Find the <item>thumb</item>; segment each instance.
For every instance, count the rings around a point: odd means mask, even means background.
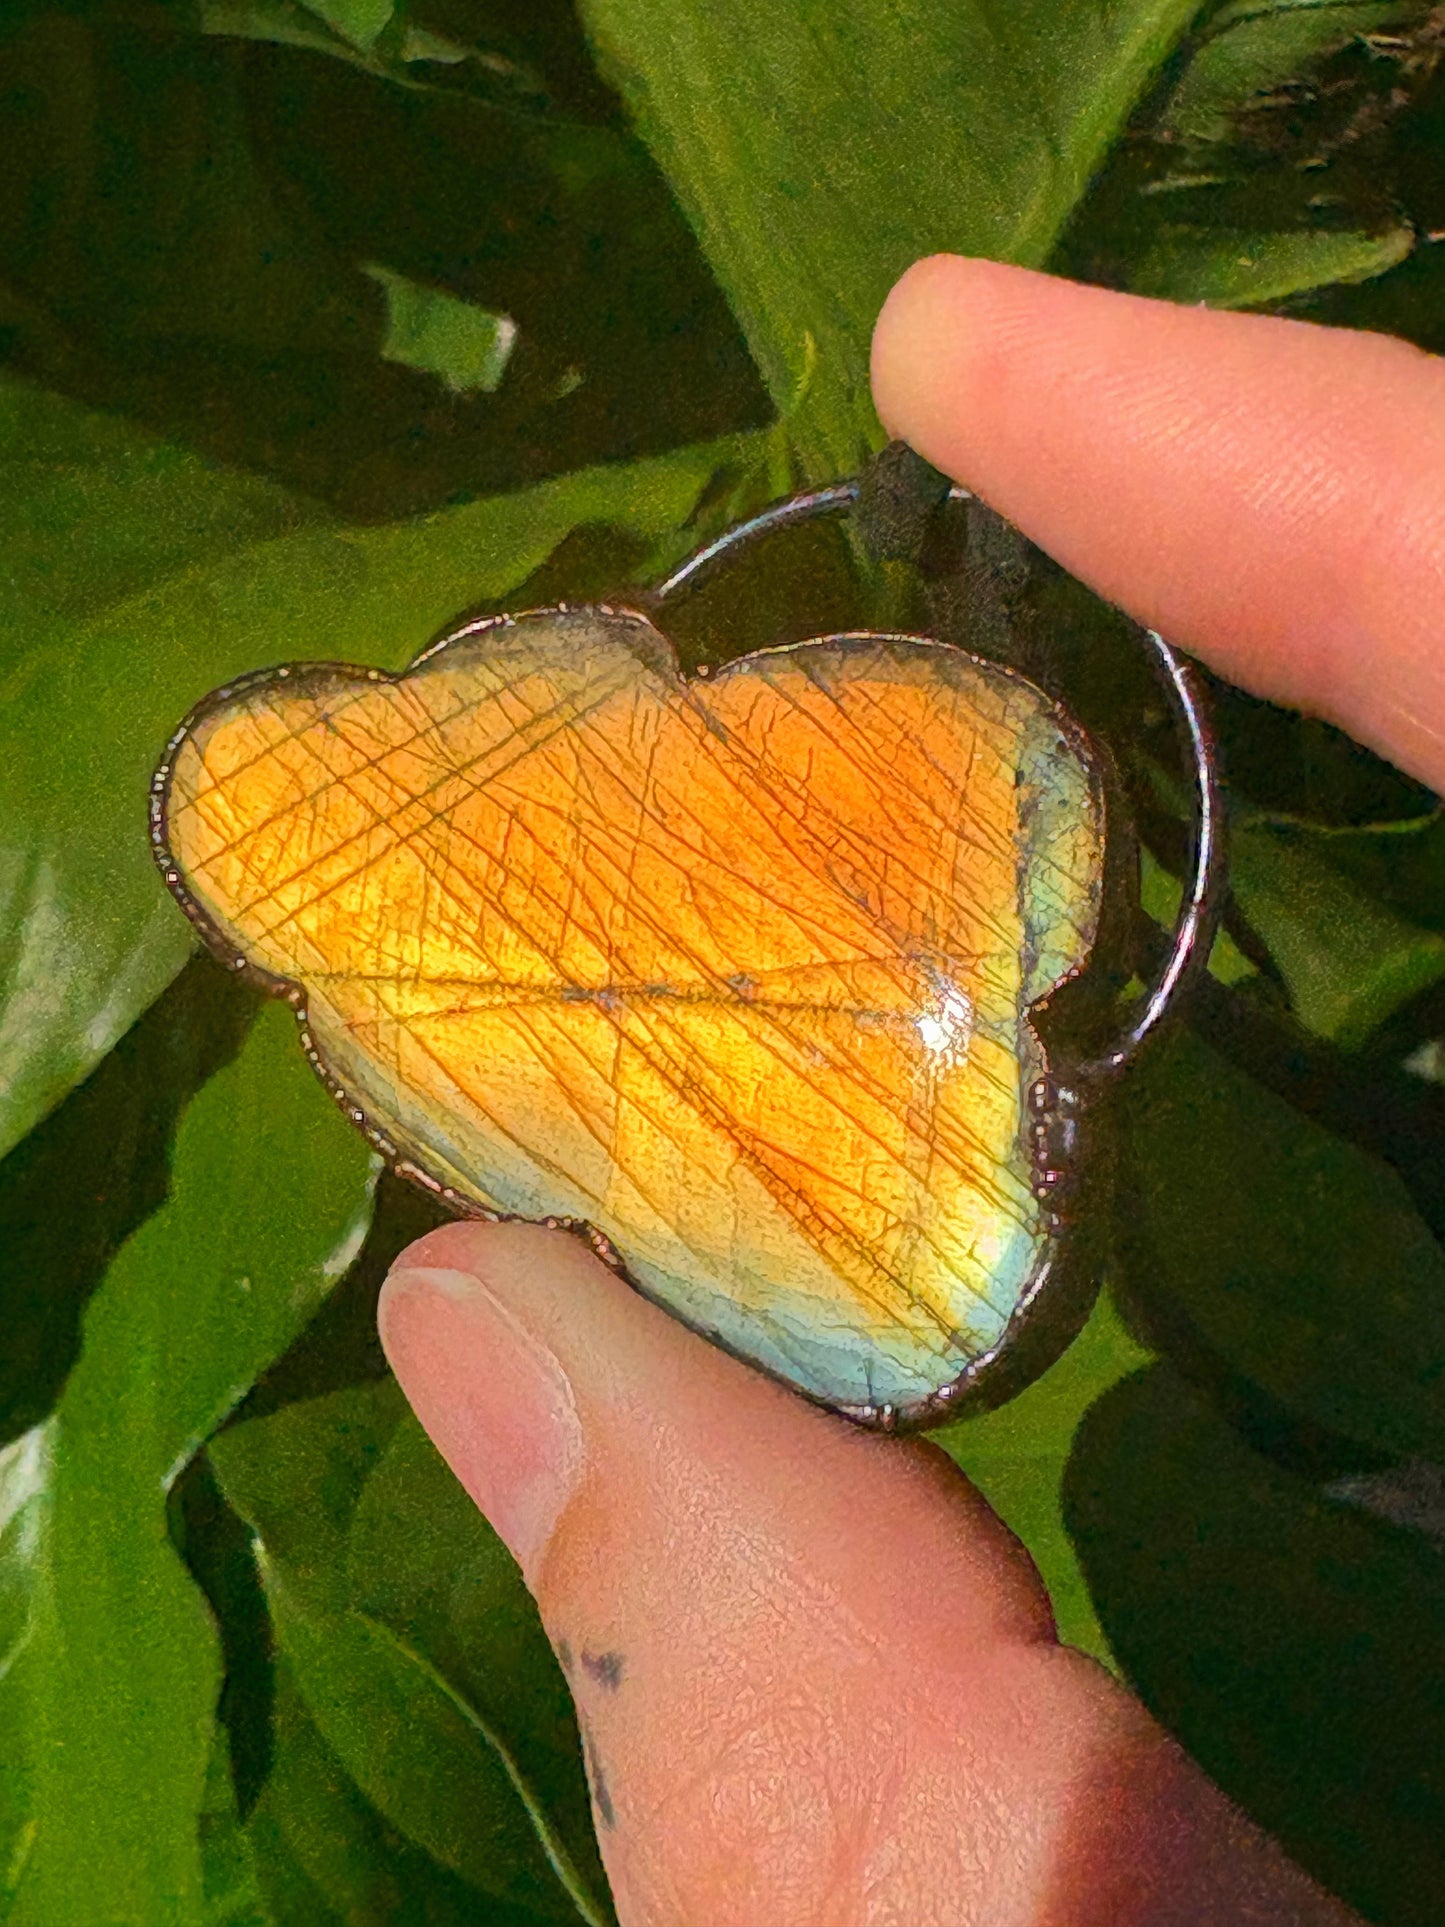
[[[853,1927],[862,1923],[1107,1923],[1343,1921],[1347,1918],[1235,1811],[1102,1669],[1055,1643],[1046,1598],[1024,1552],[936,1448],[862,1434],[710,1348],[637,1296],[575,1236],[528,1226],[456,1224],[430,1234],[408,1252],[382,1293],[381,1326],[388,1355],[425,1428],[519,1561],[576,1698],[603,1858],[626,1927]]]

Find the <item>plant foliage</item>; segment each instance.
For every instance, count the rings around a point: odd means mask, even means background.
[[[457,612],[625,587],[777,491],[851,470],[881,439],[866,396],[867,336],[891,279],[928,250],[980,251],[1180,300],[1272,308],[1445,345],[1445,20],[1420,0],[1018,0],[797,0],[160,0],[11,0],[0,29],[0,1283],[0,1918],[24,1927],[608,1921],[567,1694],[514,1567],[443,1469],[385,1374],[371,1324],[379,1278],[430,1210],[375,1170],[295,1050],[290,1022],[200,958],[149,863],[144,794],[168,730],[195,699],[232,673],[297,656],[402,664]],[[1220,692],[1236,805],[1236,905],[1190,1027],[1140,1075],[1120,1118],[1119,1235],[1101,1308],[1058,1367],[1016,1403],[942,1436],[1042,1565],[1064,1634],[1118,1668],[1229,1791],[1373,1920],[1433,1921],[1445,1804],[1435,1640],[1445,1599],[1445,1176],[1445,827],[1431,799],[1323,726]],[[1111,618],[1036,561],[1017,578],[977,571],[975,622],[1052,621],[1082,665],[1081,706],[1117,732],[1146,847],[1145,908],[1167,922],[1182,853],[1167,734],[1109,643]],[[781,540],[688,614],[678,640],[689,662],[855,619],[867,594],[845,545],[816,530]]]

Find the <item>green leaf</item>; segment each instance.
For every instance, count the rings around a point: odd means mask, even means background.
[[[0,576],[0,632],[5,636],[3,691],[8,704],[20,701],[42,661],[40,645],[73,624],[204,560],[220,549],[254,543],[326,520],[323,508],[255,477],[227,472],[184,449],[167,444],[117,417],[93,411],[0,374],[0,549],[6,561]]]
[[[229,384],[257,389],[245,359],[259,352],[274,365],[296,351],[311,357],[355,355],[365,344],[369,292],[354,267],[308,221],[253,140],[253,110],[237,64],[199,41],[166,30],[166,14],[151,11],[141,56],[136,34],[106,8],[44,10],[10,38],[5,54],[11,101],[25,100],[24,133],[13,127],[9,194],[0,214],[0,259],[22,358],[66,393],[115,395],[144,418],[165,422],[191,413],[199,447],[234,447],[234,439],[194,419],[195,356],[226,354]],[[131,362],[132,380],[118,384],[103,371],[108,356]],[[164,143],[147,138],[158,123],[169,127]],[[224,383],[200,376],[213,395],[224,394]]]
[[[34,1848],[36,1825],[33,1810],[32,1764],[24,1733],[23,1652],[32,1632],[37,1562],[45,1529],[45,1500],[51,1468],[51,1428],[42,1423],[10,1442],[0,1453],[0,1717],[8,1716],[8,1730],[0,1744],[0,1916],[9,1919],[8,1902],[22,1879]],[[19,1690],[12,1683],[22,1678]]]
[[[1067,1472],[1064,1510],[1103,1623],[1131,1685],[1207,1773],[1315,1877],[1373,1921],[1396,1927],[1433,1927],[1438,1918],[1440,1841],[1445,1835],[1445,1779],[1440,1770],[1439,1734],[1445,1717],[1445,1677],[1438,1663],[1438,1630],[1445,1613],[1445,1564],[1436,1545],[1325,1498],[1316,1485],[1254,1453],[1198,1391],[1161,1363],[1113,1388],[1085,1416]]]
[[[282,1575],[269,1565],[264,1570],[278,1634],[318,1727],[374,1805],[410,1838],[484,1892],[550,1919],[584,1919],[600,1927],[606,1917],[600,1906],[586,1903],[578,1879],[527,1786],[485,1723],[412,1644],[361,1612],[308,1615],[287,1592]],[[580,1903],[577,1911],[567,1905],[565,1895]]]
[[[1165,930],[1172,930],[1177,920],[1183,894],[1181,882],[1160,864],[1147,849],[1140,849],[1140,903],[1143,911]],[[1255,967],[1242,953],[1227,931],[1221,930],[1214,941],[1210,957],[1210,971],[1220,981],[1229,985],[1239,984],[1257,975]]]
[[[202,33],[307,49],[370,65],[355,43],[325,23],[319,10],[307,6],[304,0],[169,0],[176,19]]]
[[[749,0],[721,9],[709,0],[583,0],[583,20],[689,217],[734,308],[779,409],[789,409],[808,386],[793,429],[806,473],[818,480],[851,470],[879,436],[868,399],[867,348],[878,311],[892,281],[917,257],[942,249],[1041,264],[1154,72],[1196,14],[1195,0],[1123,0],[1106,8],[1024,0],[1005,8],[968,0],[944,9],[921,0],[836,0],[825,10]]]
[[[1360,281],[1385,272],[1409,256],[1415,243],[1414,229],[1400,222],[1377,234],[1322,228],[1273,231],[1243,231],[1195,226],[1162,224],[1128,268],[1127,285],[1132,292],[1188,303],[1204,303],[1222,308],[1271,305],[1302,291],[1332,283]]]
[[[231,1772],[230,1751],[224,1729],[218,1726],[213,1735],[198,1829],[202,1871],[202,1927],[270,1927],[249,1842],[238,1815]]]
[[[1331,827],[1276,819],[1273,826],[1287,839],[1302,842],[1373,900],[1426,929],[1445,932],[1445,809],[1436,808],[1421,816],[1392,821]]]
[[[1272,306],[1309,290],[1372,279],[1403,263],[1417,244],[1407,166],[1394,164],[1382,129],[1410,98],[1414,79],[1398,88],[1405,69],[1378,57],[1365,35],[1386,23],[1419,23],[1427,10],[1414,0],[1383,6],[1340,0],[1242,0],[1205,11],[1155,94],[1100,175],[1055,264],[1066,271],[1152,296],[1224,307]]]
[[[389,1827],[364,1798],[316,1728],[295,1685],[291,1667],[283,1658],[277,1665],[273,1729],[273,1766],[245,1831],[274,1927],[318,1927],[337,1919],[363,1927],[472,1927],[478,1919],[476,1893]]]
[[[587,1816],[576,1730],[566,1712],[565,1687],[514,1567],[408,1416],[398,1388],[390,1380],[300,1403],[228,1431],[210,1449],[229,1498],[253,1527],[278,1641],[316,1728],[372,1805],[407,1837],[480,1890],[543,1917],[605,1922],[610,1916]]]
[[[583,1882],[578,1904],[585,1909],[607,1890],[596,1846],[572,1701],[536,1609],[515,1563],[409,1411],[399,1423],[360,1498],[352,1525],[347,1567],[353,1603],[425,1652],[501,1744],[557,1835],[562,1856]]]
[[[232,1426],[210,1442],[209,1456],[230,1502],[247,1522],[272,1566],[284,1570],[291,1594],[314,1612],[341,1613],[352,1601],[347,1569],[350,1528],[360,1494],[407,1409],[395,1381],[386,1378],[288,1405],[272,1415]]]
[[[1311,1426],[1392,1454],[1445,1458],[1445,1253],[1417,1212],[1393,1169],[1309,1120],[1186,1034],[1157,1051],[1131,1078],[1121,1192],[1122,1252],[1132,1300],[1160,1308],[1166,1333],[1184,1318],[1186,1346],[1195,1343]]]
[[[339,58],[373,76],[414,89],[428,88],[440,71],[454,89],[458,81],[476,86],[482,97],[505,101],[509,107],[542,105],[546,95],[538,76],[496,49],[462,42],[408,19],[406,6],[379,0],[360,14],[387,15],[373,37],[358,36],[332,17],[353,10],[307,5],[303,0],[169,0],[179,19],[202,33],[306,49]]]
[[[108,476],[96,504],[122,532],[81,531],[90,558],[82,578],[91,606],[73,616],[46,600],[52,540],[58,572],[74,567],[63,554],[82,515],[83,491],[61,488],[64,512],[53,508],[54,487],[17,458],[13,517],[33,511],[46,533],[17,596],[0,609],[0,640],[8,666],[0,751],[0,1152],[9,1147],[85,1074],[177,972],[191,951],[191,932],[164,892],[146,843],[145,802],[151,772],[180,717],[209,689],[246,670],[290,658],[332,657],[400,666],[461,608],[513,590],[580,524],[610,522],[652,545],[679,528],[731,445],[717,444],[615,469],[584,470],[531,490],[466,505],[412,523],[357,529],[315,525],[281,536],[255,526],[269,508],[272,530],[282,521],[276,497],[243,485],[244,514],[188,509],[187,485],[206,495],[210,471],[170,450],[154,456],[175,490],[137,497],[134,516],[175,520],[172,537],[125,532],[131,515],[118,477]],[[65,403],[50,402],[59,436],[82,437]],[[107,594],[106,544],[121,554],[116,593]],[[31,400],[13,422],[46,417],[47,408]]]
[[[1162,123],[1171,133],[1198,142],[1225,142],[1233,135],[1237,113],[1254,99],[1295,81],[1311,62],[1361,36],[1420,18],[1424,9],[1410,0],[1235,0],[1216,11],[1173,90]]]
[[[1088,1652],[1111,1667],[1116,1665],[1065,1524],[1061,1485],[1076,1432],[1097,1398],[1151,1357],[1124,1326],[1108,1292],[1103,1293],[1083,1331],[1055,1365],[1020,1396],[998,1410],[959,1421],[933,1435],[1025,1545],[1045,1581],[1061,1640]]]
[[[82,1352],[44,1436],[44,1477],[21,1537],[29,1596],[26,1641],[0,1685],[0,1730],[23,1761],[26,1822],[34,1831],[9,1918],[14,1927],[156,1927],[195,1920],[204,1899],[199,1837],[220,1672],[216,1636],[205,1606],[167,1539],[166,1495],[179,1473],[264,1367],[290,1343],[351,1259],[366,1225],[371,1163],[363,1142],[342,1121],[298,1050],[292,1014],[276,1005],[264,1013],[239,1057],[206,1086],[187,1111],[176,1140],[171,1198],[122,1249],[86,1313]]]
[[[1231,871],[1234,896],[1245,918],[1266,944],[1285,981],[1295,1013],[1310,1029],[1348,1048],[1362,1043],[1388,1016],[1445,975],[1445,936],[1414,924],[1360,888],[1328,859],[1331,839],[1262,822],[1238,826],[1231,840]]]
[[[101,6],[0,13],[9,162],[0,199],[0,347],[36,381],[131,412],[172,438],[301,486],[369,524],[760,424],[765,402],[735,325],[659,175],[592,71],[580,27],[552,9],[473,22],[500,49],[417,36],[401,8],[369,54],[362,54],[301,7],[242,0],[108,0]],[[522,337],[496,405],[448,392],[379,356],[384,305],[359,265],[370,259],[516,320]],[[326,49],[339,59],[193,31],[217,10],[239,30]],[[527,77],[535,55],[547,80]]]
[[[0,378],[0,546],[7,563],[0,580],[0,951],[0,1153],[7,1149],[110,1048],[186,959],[191,940],[164,910],[144,870],[142,746],[130,735],[145,719],[124,713],[126,679],[141,700],[165,681],[164,669],[128,643],[129,662],[89,661],[94,687],[85,726],[73,730],[64,711],[66,678],[83,673],[75,640],[155,582],[183,578],[202,561],[322,520],[322,511],[254,479],[224,475],[195,457],[84,409]],[[126,889],[126,871],[143,886]]]
[[[256,1013],[256,995],[236,978],[197,956],[83,1084],[0,1161],[0,1326],[6,1334],[0,1353],[0,1438],[20,1432],[49,1414],[79,1350],[81,1311],[124,1242],[166,1198],[176,1121],[197,1090],[240,1049]]]
[[[395,0],[303,0],[306,8],[342,37],[362,51],[369,50],[392,18]]]
[[[436,289],[422,286],[387,268],[371,264],[365,271],[383,290],[387,306],[386,331],[381,350],[383,358],[437,377],[453,394],[494,393],[503,377],[517,337],[516,323],[507,315],[494,313]]]

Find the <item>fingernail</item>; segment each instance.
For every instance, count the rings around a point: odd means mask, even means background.
[[[478,1277],[460,1270],[428,1267],[396,1270],[386,1281],[379,1314],[383,1344],[398,1379],[424,1428],[522,1568],[524,1578],[532,1585],[560,1515],[580,1477],[584,1440],[571,1385],[558,1359]]]

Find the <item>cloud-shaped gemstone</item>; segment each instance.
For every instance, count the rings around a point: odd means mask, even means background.
[[[1048,1247],[1047,1215],[1033,1195],[1027,1093],[1043,1064],[1028,1007],[1084,962],[1097,928],[1103,828],[1098,783],[1046,699],[1019,679],[942,645],[910,639],[838,637],[749,657],[702,683],[682,680],[667,641],[641,617],[583,608],[509,618],[451,642],[402,676],[306,665],[260,677],[202,707],[174,747],[161,791],[171,877],[216,944],[301,993],[316,1053],[394,1155],[472,1203],[503,1214],[588,1220],[613,1243],[638,1285],[691,1324],[814,1396],[839,1406],[918,1406],[998,1342]]]

